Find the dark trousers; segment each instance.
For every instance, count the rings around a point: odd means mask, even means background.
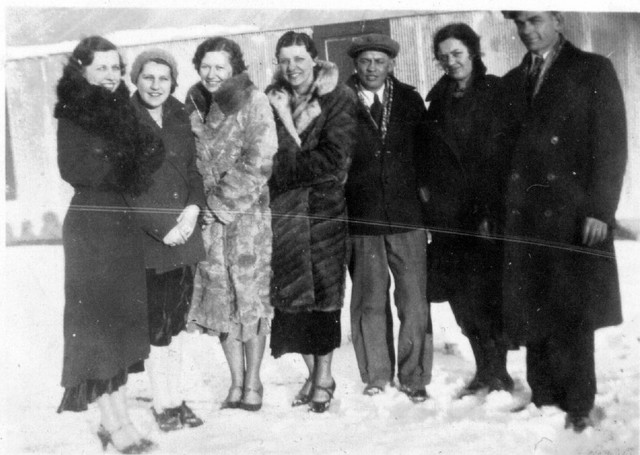
[[[549,405],[557,405],[564,411],[582,415],[587,415],[593,406],[596,392],[596,383],[594,353],[594,332],[592,328],[568,327],[551,335],[544,339],[527,343],[527,379],[532,391],[532,401],[536,406]]]
[[[393,275],[395,287],[394,298],[400,323],[397,358],[398,364],[398,378],[401,384],[414,388],[423,387],[430,382],[433,359],[433,339],[430,328],[429,309],[426,294],[426,257],[427,237],[425,231],[416,230],[405,233],[382,236],[352,236],[349,270],[352,281],[351,312],[351,333],[362,382],[367,384],[384,385],[392,381],[395,373],[395,355],[389,290],[390,286],[389,269]]]

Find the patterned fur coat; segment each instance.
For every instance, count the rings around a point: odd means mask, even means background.
[[[214,221],[206,226],[202,232],[207,258],[199,263],[189,319],[191,323],[214,333],[230,333],[233,324],[248,326],[258,323],[260,319],[272,317],[269,293],[271,274],[271,216],[269,206],[268,180],[271,175],[272,159],[277,147],[276,129],[267,97],[255,87],[246,74],[241,74],[226,80],[215,94],[204,125],[195,111],[191,114],[192,128],[197,136],[197,166],[203,178],[208,208],[212,212]]]

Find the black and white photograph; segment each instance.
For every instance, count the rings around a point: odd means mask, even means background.
[[[2,356],[0,454],[434,454],[640,455],[640,22],[640,6],[630,1],[392,1],[300,3],[293,1],[30,1],[9,0],[0,14],[4,31],[4,226],[0,265]]]

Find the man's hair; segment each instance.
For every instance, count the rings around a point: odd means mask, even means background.
[[[518,13],[523,12],[521,11],[502,10],[503,18],[512,20],[516,17]],[[559,22],[564,23],[564,19],[563,14],[559,11],[547,11],[556,18]]]

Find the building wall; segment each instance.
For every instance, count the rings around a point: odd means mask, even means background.
[[[56,99],[55,87],[68,56],[59,54],[43,57],[8,61],[6,67],[7,100],[15,185],[15,198],[6,202],[7,240],[55,237],[65,213],[72,193],[71,187],[60,179],[56,161],[56,122],[52,115]],[[416,86],[423,97],[443,73],[434,60],[431,45],[432,36],[439,27],[451,22],[467,22],[481,35],[485,63],[492,74],[501,75],[520,62],[525,52],[511,22],[504,19],[499,11],[429,13],[388,19],[390,35],[401,44],[401,52],[397,60],[396,75],[402,80]],[[566,36],[579,47],[608,56],[614,63],[624,90],[629,130],[630,157],[618,215],[619,219],[640,218],[640,140],[637,126],[640,121],[640,14],[590,13],[568,13]],[[274,52],[277,39],[286,29],[281,30],[233,35],[243,50],[252,80],[263,90],[270,82],[275,68]],[[183,101],[189,87],[199,80],[191,60],[200,39],[156,43],[158,47],[168,50],[176,57],[180,73],[175,97]],[[122,47],[123,57],[129,66],[140,51],[151,45]],[[297,30],[313,34],[313,28],[302,28]]]

